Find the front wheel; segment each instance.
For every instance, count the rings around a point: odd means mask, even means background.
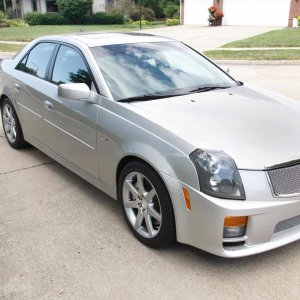
[[[175,237],[175,222],[172,204],[167,189],[159,176],[154,170],[145,164],[138,161],[134,161],[125,166],[120,175],[118,187],[118,198],[121,203],[124,216],[130,229],[137,238],[145,245],[155,248],[159,248],[167,245],[174,241]]]
[[[24,140],[22,129],[18,118],[15,110],[11,102],[8,98],[5,98],[2,103],[2,120],[4,132],[7,140],[11,147],[15,148],[16,149],[22,148],[27,144]]]

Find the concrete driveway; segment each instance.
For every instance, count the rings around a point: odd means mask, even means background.
[[[299,299],[300,259],[300,241],[265,254],[239,259],[222,259],[183,245],[176,244],[166,249],[157,251],[145,247],[134,238],[126,227],[117,203],[95,188],[33,148],[17,151],[10,148],[3,137],[3,132],[1,128],[0,133],[0,271],[0,299],[219,299]]]
[[[218,26],[214,27],[191,25],[182,25],[180,26],[173,26],[146,30],[142,30],[141,32],[165,36],[179,40],[189,45],[197,50],[201,52],[207,50],[217,48],[224,44],[237,40],[243,39],[252,36],[264,33],[273,30],[277,29],[281,29],[283,27],[265,26]]]
[[[173,299],[300,299],[300,241],[264,254],[251,257],[231,260],[216,257],[187,246],[176,244],[164,250],[152,250],[140,244],[131,234],[126,226],[117,203],[101,192],[47,157],[33,147],[18,151],[14,150],[7,145],[1,125],[0,134],[0,299]],[[298,80],[300,72],[299,67],[267,66],[232,66],[232,74],[242,80],[275,89],[300,100]]]

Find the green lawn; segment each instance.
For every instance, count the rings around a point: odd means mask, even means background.
[[[223,45],[222,48],[236,48],[271,47],[300,47],[300,28],[294,29],[296,28],[290,28],[288,29],[284,29],[271,31],[266,33],[254,36],[246,39],[240,40]]]
[[[87,32],[90,31],[130,31],[139,29],[139,25],[43,25],[39,26],[17,27],[0,28],[0,41],[30,41],[38,37],[47,35],[51,35],[73,33],[83,31]],[[151,25],[147,26],[143,26],[142,29],[164,27],[164,23],[158,23]]]
[[[211,59],[232,60],[300,60],[300,50],[283,50],[241,50],[240,51],[220,50],[205,51],[204,54]]]

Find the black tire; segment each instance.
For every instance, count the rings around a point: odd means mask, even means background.
[[[174,241],[176,236],[174,212],[169,194],[163,182],[157,173],[149,166],[139,161],[132,161],[124,167],[120,175],[118,185],[118,201],[120,202],[125,219],[130,229],[137,239],[147,246],[154,248],[159,248],[164,247],[170,244]],[[142,192],[139,190],[144,190],[144,197],[138,196],[136,192]],[[133,193],[131,188],[129,188],[129,184],[135,188],[134,193]],[[138,177],[141,178],[142,185],[138,184]],[[141,215],[143,219],[141,223],[137,220],[141,220]],[[143,185],[142,189],[138,188]],[[140,227],[136,224],[140,223]]]
[[[10,146],[16,149],[24,148],[26,145],[26,143],[24,139],[23,133],[18,117],[14,108],[11,102],[8,98],[5,98],[2,103],[1,108],[1,113],[3,128],[6,138]],[[7,122],[3,119],[7,118],[7,117],[11,118],[9,122],[10,130],[9,127],[5,128],[5,123]],[[7,113],[6,113],[8,108],[11,115],[11,117],[9,117]],[[12,133],[12,126],[14,129],[15,133]]]

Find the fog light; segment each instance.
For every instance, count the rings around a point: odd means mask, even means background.
[[[246,216],[242,216],[244,217],[226,217],[224,221],[223,238],[232,238],[241,237],[245,235],[246,233],[247,225],[248,221],[248,217]]]

